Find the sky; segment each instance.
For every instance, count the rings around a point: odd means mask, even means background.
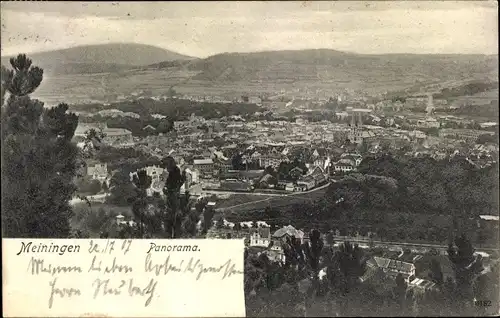
[[[250,2],[150,2],[146,1],[114,3],[110,2],[1,2],[1,55],[10,55],[45,51],[82,45],[127,42],[153,45],[191,56],[203,57],[226,52],[243,52],[324,48],[366,54],[400,53],[459,54],[498,54],[498,18],[497,1],[428,1],[334,1]]]

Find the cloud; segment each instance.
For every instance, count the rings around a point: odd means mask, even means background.
[[[189,55],[203,57],[222,52],[317,48],[327,48],[364,53],[497,53],[497,15],[496,4],[479,2],[419,2],[305,2],[212,2],[152,3],[123,2],[118,4],[102,3],[2,2],[2,55],[64,48],[77,45],[117,42],[132,42],[154,45]]]

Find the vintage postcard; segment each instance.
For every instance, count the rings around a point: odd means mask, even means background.
[[[497,1],[237,1],[127,2],[1,1],[1,192],[3,315],[7,317],[191,317],[495,316],[499,314],[499,168],[498,6]]]

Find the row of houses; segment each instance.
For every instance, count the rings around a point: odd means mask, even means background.
[[[296,181],[280,180],[262,170],[228,170],[218,174],[218,182],[212,183],[217,184],[217,188],[233,191],[250,191],[257,187],[261,189],[280,189],[288,191],[307,191],[327,183],[328,181],[328,172],[317,166],[309,169],[309,173],[304,176],[302,168],[296,167],[290,171],[290,176],[296,176]],[[151,196],[153,192],[161,192],[168,174],[164,168],[157,166],[147,166],[139,170],[145,170],[147,175],[152,178],[152,183],[148,192]],[[93,179],[98,180],[102,183],[110,181],[111,175],[105,163],[98,163],[87,166],[87,175]],[[360,162],[360,157],[346,155],[342,159],[338,161],[334,167],[336,171],[348,172],[356,169]],[[186,181],[182,189],[186,189],[201,182],[200,176],[206,175],[206,171],[200,169],[197,165],[198,169],[195,168],[185,167]],[[129,173],[131,182],[138,171]],[[206,178],[204,183],[209,182]]]
[[[312,157],[312,162],[311,166],[316,167],[320,167],[327,175],[330,171],[340,171],[344,172],[349,171],[355,171],[363,159],[361,155],[357,153],[346,153],[342,154],[340,160],[333,162],[331,158],[324,150],[322,155],[318,154],[318,150],[315,150]],[[229,159],[223,160],[216,158],[215,160],[211,158],[205,158],[203,159],[195,159],[192,166],[199,171],[200,171],[201,177],[210,178],[219,175],[229,178],[231,174],[238,174],[232,170],[232,165]],[[252,160],[256,160],[257,165],[260,167],[269,167],[278,168],[282,162],[290,162],[287,156],[288,155],[272,153],[264,156],[261,156],[257,151],[248,157]],[[251,174],[254,172],[241,172],[240,175]]]
[[[346,153],[342,154],[340,160],[334,162],[330,162],[330,157],[317,156],[318,150],[315,150],[313,156],[316,159],[313,165],[309,165],[309,173],[304,175],[304,171],[300,167],[295,167],[288,172],[293,181],[287,180],[278,180],[276,177],[266,173],[264,169],[238,170],[231,170],[232,166],[228,160],[213,159],[209,158],[203,159],[194,159],[193,165],[183,165],[183,169],[186,173],[186,188],[194,184],[198,184],[202,181],[219,180],[219,186],[228,190],[247,191],[256,185],[260,188],[275,188],[290,191],[307,191],[324,184],[328,181],[328,175],[335,172],[348,172],[355,171],[362,160],[362,156],[355,153]],[[162,187],[162,183],[167,179],[166,171],[162,168],[158,166],[150,166],[142,168],[152,179],[152,191],[156,191]],[[96,163],[87,167],[87,175],[101,182],[109,181],[111,176],[106,163]],[[130,178],[132,181],[137,172],[130,172]],[[326,166],[325,170],[322,165]]]
[[[378,256],[374,256],[367,261],[367,268],[364,275],[360,278],[361,282],[374,282],[378,285],[378,280],[391,281],[394,285],[397,276],[401,275],[410,288],[417,288],[423,290],[430,290],[438,288],[435,283],[426,279],[416,277],[416,267],[414,263],[399,259]],[[257,247],[265,249],[261,252],[273,259],[279,261],[284,261],[285,257],[281,245],[286,242],[287,238],[295,238],[302,244],[308,244],[309,240],[307,234],[300,230],[295,229],[292,225],[282,227],[272,234],[269,227],[250,229],[249,234],[248,247]],[[320,277],[323,278],[326,274],[325,269],[320,272]],[[422,256],[416,256],[412,260],[418,260]]]
[[[443,138],[450,138],[462,140],[469,142],[475,142],[478,138],[479,136],[483,135],[487,135],[494,136],[495,133],[491,131],[482,130],[466,129],[441,129],[439,132],[439,136]]]
[[[328,178],[324,170],[320,167],[316,167],[310,169],[310,173],[303,175],[303,170],[298,167],[295,167],[288,173],[292,176],[296,176],[296,181],[292,182],[288,180],[279,180],[274,176],[265,172],[265,170],[231,170],[224,173],[219,176],[221,180],[221,188],[228,190],[249,190],[257,187],[261,189],[280,189],[288,191],[307,191],[324,184],[328,182]]]

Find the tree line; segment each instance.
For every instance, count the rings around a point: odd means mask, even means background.
[[[138,118],[123,116],[109,117],[111,116],[103,116],[98,114],[91,117],[82,117],[82,122],[88,122],[92,123],[97,122],[106,122],[108,128],[120,128],[129,130],[133,136],[143,137],[148,136],[153,136],[170,132],[173,128],[173,120],[169,118],[160,119],[149,116],[142,116]]]
[[[479,82],[475,82],[466,84],[455,87],[449,88],[443,88],[438,94],[434,94],[434,98],[444,99],[448,99],[456,97],[465,96],[469,96],[474,95],[478,93],[484,92],[489,90],[498,89],[498,82]]]
[[[456,236],[447,249],[448,261],[453,265],[453,276],[444,277],[438,258],[432,258],[428,279],[435,283],[435,288],[428,290],[421,290],[411,287],[400,273],[392,278],[367,264],[372,256],[381,255],[378,249],[361,249],[358,245],[343,241],[338,247],[333,247],[333,239],[326,247],[319,230],[313,230],[309,233],[310,241],[303,243],[298,239],[289,236],[282,244],[285,260],[270,259],[266,253],[245,253],[245,291],[248,316],[399,316],[482,315],[496,312],[498,308],[498,283],[499,265],[495,263],[486,271],[481,258],[476,255],[470,242],[465,235]],[[475,306],[474,299],[487,299],[496,304],[489,308]]]
[[[134,100],[116,102],[108,105],[96,104],[88,104],[72,105],[72,110],[76,111],[95,112],[107,109],[116,109],[125,112],[131,112],[136,113],[142,117],[146,117],[155,114],[159,114],[165,116],[173,121],[179,121],[188,120],[193,113],[197,116],[201,116],[207,119],[215,119],[232,116],[238,116],[247,117],[252,115],[257,112],[263,112],[266,110],[254,104],[246,103],[214,103],[210,102],[194,101],[186,99],[170,98],[165,98],[158,100],[150,98],[143,98]]]
[[[317,227],[323,231],[339,231],[341,236],[366,236],[370,231],[377,239],[392,241],[423,241],[443,244],[447,242],[454,231],[459,230],[466,233],[477,244],[495,245],[498,240],[498,227],[480,223],[479,215],[485,214],[498,215],[498,165],[480,169],[473,166],[464,158],[457,157],[440,161],[429,158],[407,158],[386,154],[381,155],[365,158],[361,164],[357,173],[350,173],[330,185],[324,195],[315,201],[293,204],[282,207],[273,207],[274,214],[270,215],[261,211],[240,212],[230,216],[232,221],[261,220],[270,224],[287,225],[290,220],[294,220],[294,225],[303,228]]]
[[[374,175],[394,179],[397,183],[397,189],[393,190],[393,195],[387,196],[381,201],[376,199],[372,200],[354,202],[350,207],[366,204],[377,205],[381,208],[387,208],[422,214],[447,214],[457,218],[476,217],[481,214],[493,214],[497,213],[498,202],[495,194],[498,193],[498,164],[494,164],[486,168],[478,168],[470,163],[465,157],[457,156],[442,160],[436,160],[430,157],[412,158],[395,157],[390,154],[383,154],[364,159],[359,168],[359,172],[366,175]],[[331,186],[335,196],[342,195],[342,189],[354,189],[346,186],[349,181]],[[346,199],[357,194],[346,192]],[[350,200],[346,200],[344,205],[348,205]]]

